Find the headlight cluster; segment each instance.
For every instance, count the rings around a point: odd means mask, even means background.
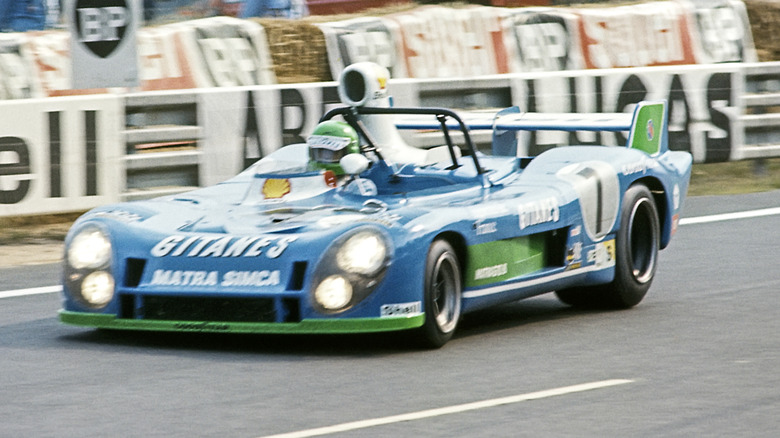
[[[106,306],[114,297],[115,283],[114,278],[110,271],[112,249],[111,242],[107,234],[99,227],[95,225],[87,225],[76,233],[70,240],[65,252],[65,281],[69,293],[80,302],[89,307],[98,309]]]
[[[320,311],[326,313],[337,313],[348,309],[366,297],[382,279],[389,264],[392,251],[388,238],[377,229],[367,227],[358,229],[344,235],[333,244],[325,253],[315,273],[313,295],[315,307]]]

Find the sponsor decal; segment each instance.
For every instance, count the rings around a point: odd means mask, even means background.
[[[179,322],[174,324],[174,328],[178,330],[189,331],[230,331],[230,324],[207,322]]]
[[[402,218],[400,215],[383,212],[382,213],[370,214],[353,214],[349,213],[339,214],[335,214],[318,220],[317,224],[323,227],[328,227],[328,228],[356,222],[373,223],[382,225],[389,228],[395,227]]]
[[[267,199],[279,199],[283,197],[291,192],[291,187],[289,179],[267,179],[264,183],[262,188],[262,192],[266,200]]]
[[[275,286],[280,284],[280,270],[261,270],[259,271],[229,271],[224,274],[221,286],[226,287],[243,287],[254,286],[258,287]]]
[[[90,216],[98,218],[109,218],[120,222],[127,223],[139,222],[143,220],[144,217],[136,213],[129,212],[125,210],[117,209],[115,210],[101,211],[95,212],[90,214]]]
[[[578,269],[582,267],[582,260],[583,246],[582,242],[575,242],[572,246],[568,248],[567,252],[566,261],[566,270],[571,270]]]
[[[390,304],[381,305],[380,310],[380,317],[397,317],[417,315],[422,313],[422,303],[419,301],[406,303]]]
[[[647,171],[655,166],[655,161],[650,159],[642,159],[636,162],[625,164],[621,167],[621,171],[623,175],[627,176],[640,173],[644,175]]]
[[[474,276],[474,280],[482,280],[486,279],[499,277],[504,275],[508,273],[508,267],[507,263],[502,263],[502,264],[480,268],[476,270]]]
[[[375,223],[383,225],[387,227],[392,227],[398,223],[402,218],[399,214],[383,212],[378,214],[364,216],[362,219],[363,222],[368,222]]]
[[[647,140],[652,141],[655,137],[655,130],[654,123],[652,119],[647,120],[646,130]]]
[[[680,207],[681,198],[681,194],[680,189],[678,184],[675,184],[673,190],[673,206],[675,210],[678,210]]]
[[[567,251],[567,262],[571,264],[573,262],[577,262],[581,261],[582,257],[582,250],[583,246],[581,242],[577,242]]]
[[[599,268],[614,265],[616,256],[615,255],[615,240],[613,239],[608,241],[597,243],[592,250],[588,251],[587,258],[587,262],[594,264]]]
[[[247,236],[243,237],[211,235],[197,235],[189,237],[178,235],[173,235],[160,240],[149,252],[154,257],[163,257],[167,256],[176,257],[182,256],[191,257],[256,257],[264,253],[269,258],[275,259],[283,253],[291,242],[297,240],[297,236],[290,236],[279,238],[256,236]]]
[[[262,287],[275,286],[280,284],[280,270],[242,271],[228,271],[222,277],[220,281],[219,271],[205,271],[171,270],[158,269],[154,271],[150,284],[156,286],[188,286],[193,287],[197,286],[210,287],[220,286],[223,287]]]
[[[482,235],[491,234],[497,232],[497,222],[488,222],[484,223],[480,221],[474,222],[474,228],[477,235]]]
[[[218,271],[195,271],[169,270],[157,269],[153,274],[150,285],[169,286],[216,286],[218,283]]]
[[[552,222],[557,222],[560,218],[560,213],[557,199],[551,197],[531,203],[518,205],[519,225],[521,230],[531,226]]]

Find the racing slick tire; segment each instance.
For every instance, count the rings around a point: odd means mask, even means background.
[[[557,297],[563,302],[572,306],[586,308],[604,308],[623,309],[635,306],[643,299],[649,288],[656,272],[660,238],[660,228],[657,208],[651,192],[645,185],[635,184],[628,189],[624,195],[621,210],[621,219],[615,245],[615,278],[610,284],[568,289],[556,291]]]
[[[422,346],[428,348],[439,348],[449,341],[455,331],[461,315],[462,297],[462,282],[460,266],[455,252],[452,246],[444,240],[435,240],[429,249],[426,260],[424,286],[424,300],[425,322],[418,330],[415,337]]]

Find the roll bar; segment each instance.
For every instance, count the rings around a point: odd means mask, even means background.
[[[457,158],[446,122],[447,117],[457,122],[464,137],[467,149],[471,156],[478,174],[484,173],[477,156],[476,149],[472,140],[467,126],[458,114],[449,109],[432,107],[416,108],[390,107],[358,107],[344,106],[331,109],[320,119],[321,122],[328,120],[339,114],[369,143],[366,147],[361,146],[364,152],[373,152],[382,160],[381,152],[361,121],[359,115],[428,115],[435,116],[439,121],[447,143],[453,163],[453,168],[458,167]]]

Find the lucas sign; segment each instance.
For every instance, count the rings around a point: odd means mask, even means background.
[[[136,34],[141,18],[141,0],[69,0],[67,7],[71,37],[71,46],[73,73],[73,89],[119,87],[131,87],[139,84],[136,50]]]

